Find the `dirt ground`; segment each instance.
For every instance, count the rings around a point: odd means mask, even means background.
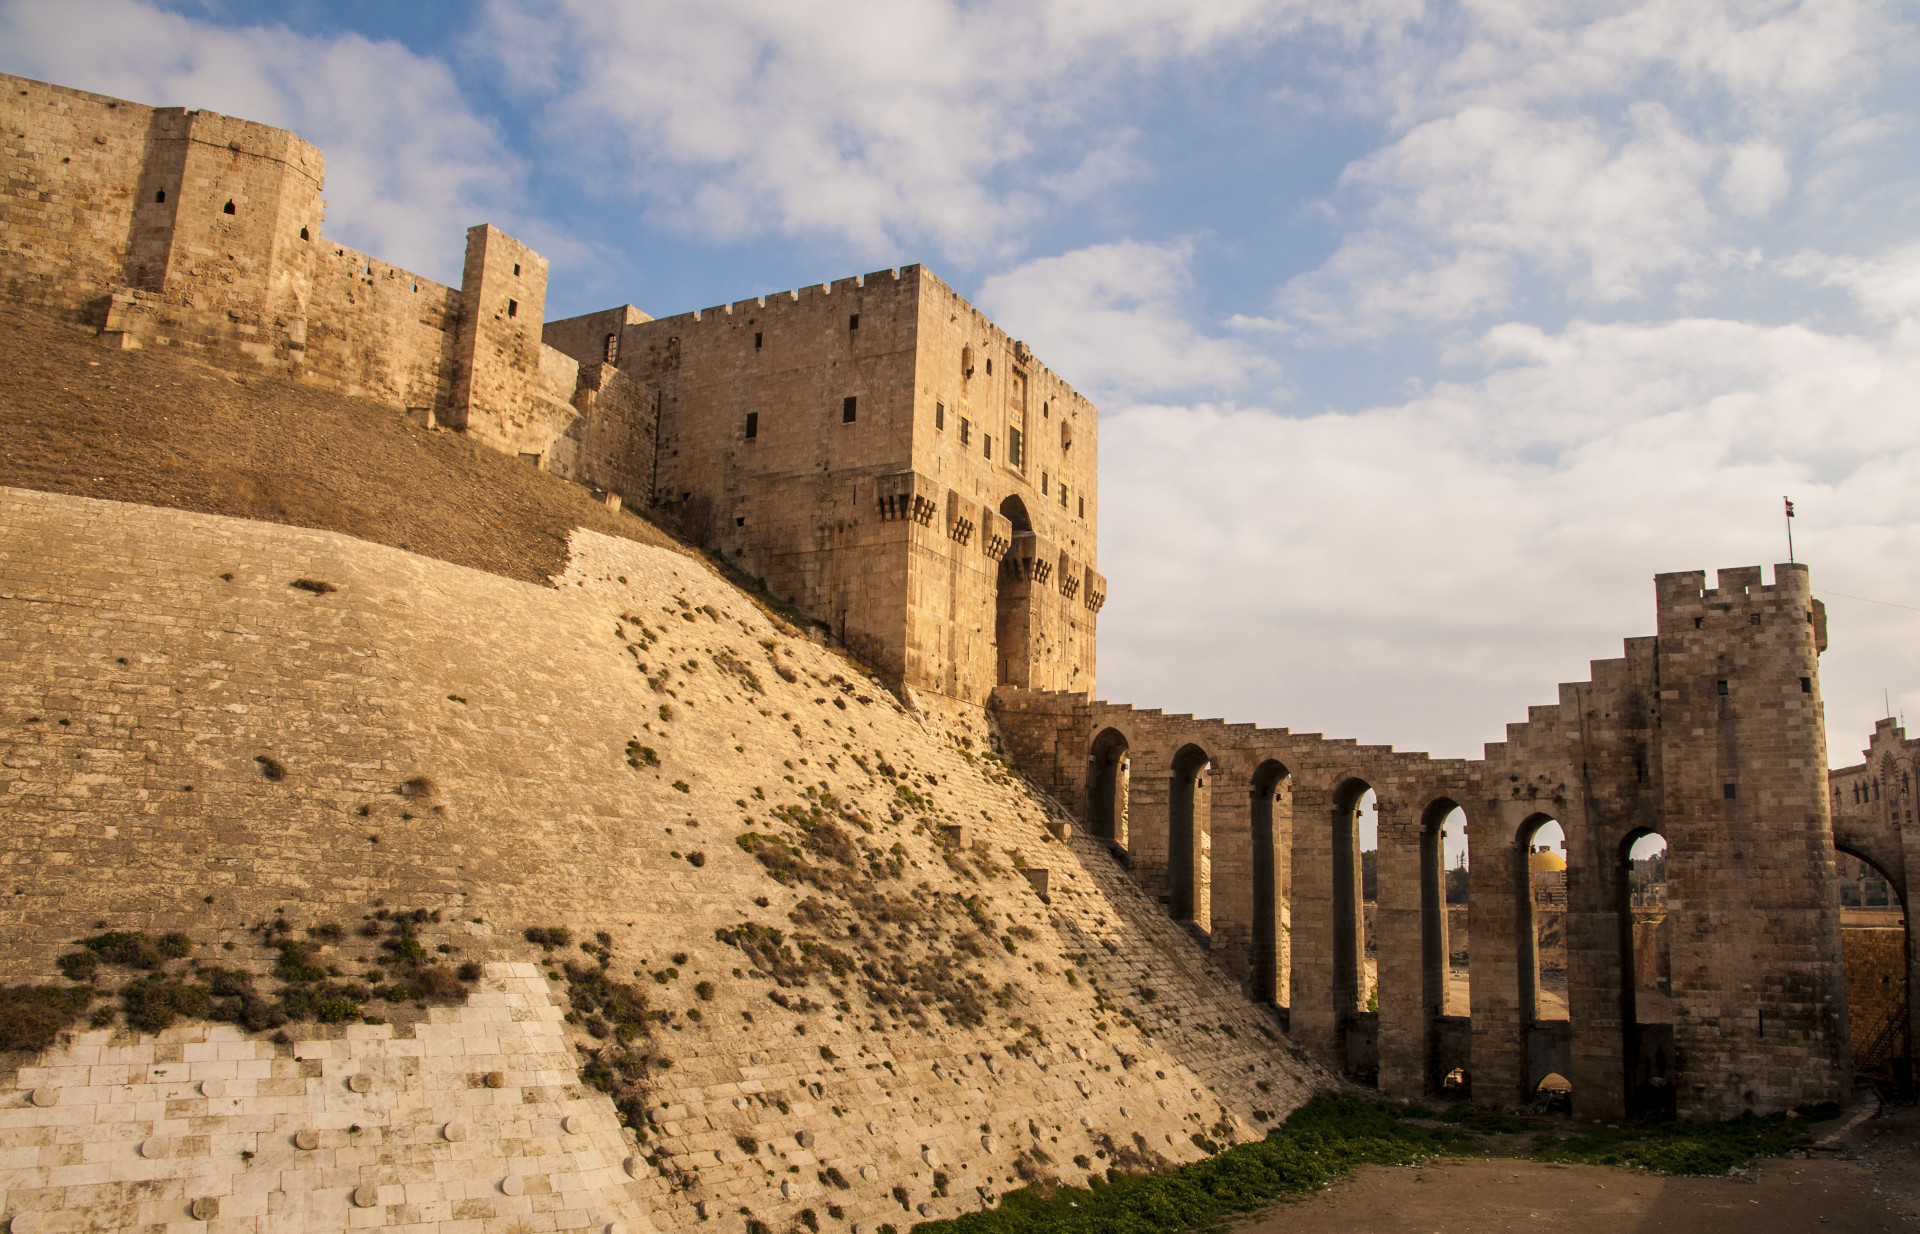
[[[1236,1234],[1501,1234],[1506,1231],[1576,1234],[1792,1234],[1827,1230],[1861,1234],[1920,1228],[1920,1112],[1907,1108],[1867,1123],[1848,1136],[1846,1152],[1765,1161],[1741,1176],[1705,1179],[1656,1176],[1597,1166],[1544,1164],[1508,1158],[1456,1159],[1414,1168],[1366,1167],[1342,1184],[1236,1227]]]
[[[255,370],[227,372],[174,349],[119,351],[103,345],[86,329],[40,310],[0,305],[0,485],[169,507],[336,531],[472,568],[544,585],[565,566],[567,536],[576,525],[649,543],[673,543],[663,532],[637,516],[610,513],[583,489],[448,431],[426,432],[397,410]]]

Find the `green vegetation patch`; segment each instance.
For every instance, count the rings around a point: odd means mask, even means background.
[[[1663,1174],[1718,1176],[1749,1165],[1759,1158],[1779,1155],[1812,1142],[1807,1119],[1778,1114],[1764,1118],[1746,1117],[1722,1123],[1669,1122],[1581,1128],[1577,1133],[1564,1136],[1549,1132],[1536,1136],[1529,1154],[1534,1160],[1592,1164],[1640,1169]],[[1838,1116],[1836,1107],[1810,1110],[1808,1114],[1817,1119]]]
[[[40,1051],[53,1043],[93,1001],[96,993],[88,987],[68,988],[49,986],[18,985],[0,988],[0,1051]]]
[[[996,1209],[913,1226],[914,1234],[1173,1234],[1217,1228],[1229,1219],[1320,1190],[1362,1165],[1412,1165],[1432,1158],[1483,1152],[1489,1135],[1539,1131],[1527,1155],[1536,1160],[1598,1164],[1677,1174],[1721,1174],[1808,1143],[1808,1121],[1834,1116],[1838,1110],[1807,1110],[1804,1117],[1746,1118],[1716,1125],[1671,1122],[1588,1129],[1566,1136],[1540,1131],[1541,1125],[1460,1105],[1438,1116],[1425,1107],[1364,1100],[1350,1095],[1324,1094],[1307,1103],[1261,1141],[1239,1145],[1195,1163],[1155,1173],[1124,1173],[1114,1168],[1089,1177],[1087,1187],[1040,1184],[1006,1194]],[[1139,1155],[1122,1148],[1113,1157],[1124,1165],[1142,1163]]]
[[[916,1234],[1037,1234],[1042,1231],[1093,1234],[1163,1234],[1212,1228],[1231,1216],[1259,1211],[1278,1199],[1319,1190],[1362,1164],[1409,1164],[1462,1149],[1478,1141],[1469,1133],[1410,1125],[1407,1109],[1344,1095],[1322,1095],[1309,1102],[1264,1140],[1239,1146],[1191,1165],[1157,1174],[1123,1174],[1111,1169],[1106,1180],[1093,1175],[1091,1187],[1026,1188],[1007,1194],[997,1209],[914,1226]]]

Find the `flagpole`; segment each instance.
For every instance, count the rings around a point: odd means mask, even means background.
[[[1785,509],[1786,529],[1789,548],[1789,564],[1794,564],[1795,560],[1792,534],[1793,520],[1795,516],[1794,505],[1790,499],[1783,497],[1783,501]]]

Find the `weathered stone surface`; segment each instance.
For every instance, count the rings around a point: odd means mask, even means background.
[[[1201,1155],[1189,1136],[1231,1120],[1254,1134],[1326,1083],[1091,838],[1055,839],[1056,809],[994,760],[982,712],[916,713],[759,610],[688,555],[580,532],[557,588],[529,586],[333,534],[17,490],[0,490],[0,910],[9,931],[0,978],[50,980],[56,956],[100,919],[154,933],[183,929],[218,963],[268,965],[251,922],[355,922],[375,904],[442,911],[420,936],[463,957],[543,967],[499,970],[464,1007],[434,1009],[417,1023],[304,1029],[285,1055],[264,1039],[200,1026],[152,1038],[81,1033],[22,1072],[17,1085],[66,1094],[54,1108],[9,1107],[37,1152],[47,1117],[96,1118],[78,1087],[114,1091],[129,1075],[158,1086],[97,1149],[152,1172],[39,1195],[41,1165],[0,1169],[0,1189],[23,1211],[82,1204],[94,1226],[128,1224],[150,1178],[179,1212],[210,1161],[261,1191],[222,1193],[222,1217],[290,1215],[277,1228],[340,1229],[353,1187],[401,1188],[375,1208],[396,1224],[505,1214],[501,1178],[526,1179],[523,1203],[570,1229],[627,1218],[591,1196],[631,1194],[658,1229],[696,1223],[700,1200],[781,1223],[830,1199],[871,1224],[898,1218],[893,1185],[949,1216],[979,1205],[974,1174],[1009,1176],[1017,1155],[1040,1147],[1069,1179],[1106,1134],[1180,1162]],[[777,811],[816,803],[828,783],[853,834],[902,866],[878,886],[934,903],[971,895],[997,935],[966,968],[1009,1001],[976,1026],[876,1012],[849,977],[840,1014],[828,975],[784,991],[714,935],[748,920],[800,933],[794,914],[813,890],[776,882],[733,838],[783,828]],[[601,1139],[592,1168],[567,1162],[562,1118],[611,1119],[607,1100],[583,1086],[567,1043],[600,1044],[560,1018],[564,986],[539,977],[559,964],[518,937],[528,924],[610,934],[614,974],[641,972],[654,1006],[673,1014],[644,1048],[673,1057],[652,1095],[662,1114],[646,1141]],[[472,1163],[417,1208],[406,1189],[433,1177],[441,1156]],[[259,1162],[268,1153],[313,1189],[279,1200]],[[1017,852],[1050,870],[1048,906],[1010,863]],[[351,970],[370,948],[350,932],[322,956]],[[922,1145],[938,1153],[958,1186],[935,1198]],[[189,1121],[214,1103],[252,1139]],[[147,1162],[132,1146],[150,1136],[176,1142],[172,1155]],[[965,819],[969,850],[956,854],[936,826]],[[508,1110],[535,1122],[524,1136],[488,1122]],[[387,1147],[352,1157],[352,1123]],[[813,1011],[784,1010],[768,993],[812,995]],[[630,739],[655,750],[658,767],[628,762]],[[289,587],[301,577],[335,585],[325,596]],[[998,1154],[979,1148],[982,1121],[1002,1140]],[[523,1004],[501,1004],[501,980],[525,992]],[[214,1077],[230,1086],[219,1100],[196,1088]],[[262,775],[263,753],[285,768],[282,780]],[[800,1166],[798,1199],[777,1193]]]

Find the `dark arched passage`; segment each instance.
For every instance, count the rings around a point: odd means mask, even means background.
[[[1276,1002],[1285,995],[1290,957],[1284,954],[1281,906],[1290,899],[1291,889],[1284,876],[1282,856],[1288,845],[1283,835],[1290,830],[1290,772],[1278,760],[1267,760],[1256,769],[1250,785],[1253,913],[1250,994],[1256,1001]]]
[[[1013,526],[1013,544],[998,565],[995,624],[997,682],[1023,688],[1032,684],[1034,625],[1033,607],[1035,584],[1031,574],[1035,564],[1033,525],[1024,503],[1018,496],[1009,496],[1000,504],[1000,512]]]
[[[1666,841],[1659,831],[1638,827],[1621,840],[1614,884],[1621,960],[1620,989],[1625,1105],[1629,1116],[1673,1116],[1677,1113],[1676,1056],[1673,1019],[1670,1008],[1670,938],[1666,921],[1664,885]]]
[[[1908,979],[1912,971],[1913,927],[1908,899],[1901,884],[1883,866],[1861,850],[1836,844],[1836,852],[1864,863],[1887,884],[1888,907],[1899,906],[1897,917],[1889,911],[1884,926],[1872,920],[1879,916],[1865,900],[1852,914],[1842,901],[1842,946],[1846,972],[1849,1025],[1855,1074],[1910,1100],[1913,1081],[1912,991]]]
[[[1126,832],[1129,761],[1129,749],[1126,737],[1118,729],[1108,728],[1097,735],[1090,750],[1088,782],[1089,802],[1089,826],[1096,837],[1125,846],[1127,842]]]
[[[1169,910],[1176,920],[1196,923],[1202,930],[1208,928],[1200,832],[1206,821],[1205,805],[1209,756],[1200,746],[1189,744],[1178,750],[1172,759],[1169,808]]]

